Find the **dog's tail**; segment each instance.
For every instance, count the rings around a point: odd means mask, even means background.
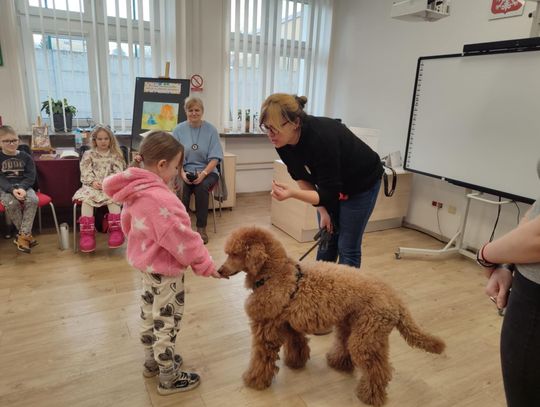
[[[400,313],[401,317],[397,323],[396,327],[405,340],[410,346],[422,349],[430,353],[441,354],[444,350],[446,345],[443,340],[435,336],[429,334],[424,331],[416,324],[407,308],[401,304],[400,309]]]

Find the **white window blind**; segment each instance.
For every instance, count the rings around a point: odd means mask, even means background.
[[[312,114],[323,114],[332,19],[332,0],[229,0],[229,27],[227,27],[228,41],[229,69],[227,81],[224,117],[229,119],[223,124],[225,128],[234,132],[259,132],[258,116],[261,103],[269,95],[276,92],[281,92],[308,96],[307,110]]]
[[[39,115],[43,100],[64,100],[78,109],[74,119],[73,127],[84,127],[99,123],[109,124],[117,130],[128,131],[131,127],[135,81],[138,76],[155,77],[161,74],[164,64],[162,56],[170,57],[174,50],[174,41],[160,42],[166,22],[174,15],[174,1],[164,0],[17,0],[17,11],[20,23],[26,71],[28,97],[32,119]]]

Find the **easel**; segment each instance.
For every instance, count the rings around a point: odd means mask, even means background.
[[[441,249],[433,249],[413,248],[399,247],[395,253],[396,259],[401,259],[403,254],[414,254],[423,255],[431,257],[436,257],[451,254],[458,253],[472,259],[476,259],[476,254],[464,248],[463,242],[470,205],[471,201],[473,200],[492,205],[503,205],[512,203],[513,201],[506,200],[498,201],[493,201],[488,199],[482,198],[482,193],[477,192],[473,192],[469,189],[466,189],[465,194],[467,201],[464,215],[462,219],[460,227],[456,234],[452,237],[445,247]]]
[[[169,75],[170,69],[170,63],[168,60],[165,65],[165,74],[163,76],[159,76],[160,79],[170,79]]]

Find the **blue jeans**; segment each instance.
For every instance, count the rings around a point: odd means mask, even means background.
[[[501,332],[501,342],[500,346],[503,380],[508,407],[540,406],[540,352],[538,344],[540,343],[540,285],[525,278],[519,272],[515,272],[512,283],[512,288],[505,314]]]
[[[321,250],[321,246],[319,246],[316,259],[324,261],[335,262],[339,258],[339,264],[343,264],[359,268],[361,263],[361,245],[364,231],[370,216],[374,208],[380,188],[381,182],[380,179],[374,186],[367,191],[350,196],[349,199],[339,202],[338,214],[332,214],[332,220],[337,228],[337,232],[334,232],[325,250]],[[319,222],[320,218],[318,214]]]

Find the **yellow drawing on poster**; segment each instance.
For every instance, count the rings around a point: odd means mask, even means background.
[[[149,102],[143,102],[141,125],[141,129],[152,130],[157,130],[172,131],[177,124],[179,104],[175,103]]]

